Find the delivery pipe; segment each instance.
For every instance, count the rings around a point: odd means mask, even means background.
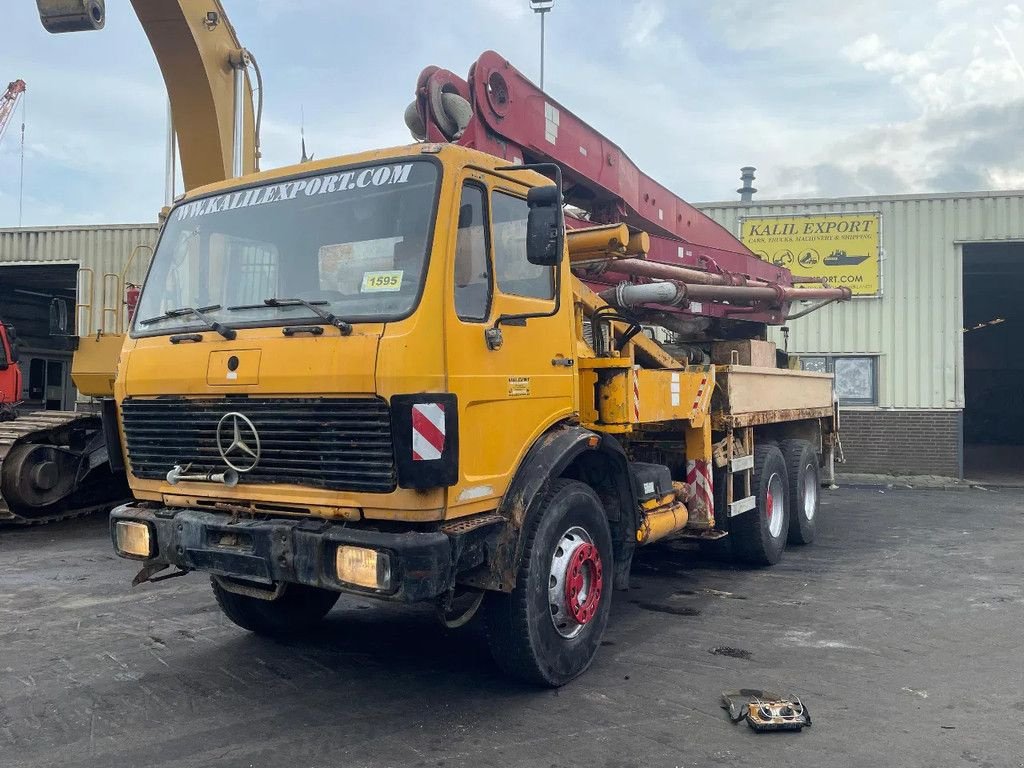
[[[734,302],[747,303],[761,302],[774,305],[803,300],[836,300],[849,297],[850,293],[848,288],[787,288],[780,286],[746,286],[696,285],[672,282],[659,282],[642,284],[623,283],[600,293],[600,297],[607,302],[622,307],[628,307],[645,304],[658,304],[668,306],[681,306],[690,301]]]
[[[733,287],[754,287],[775,290],[777,286],[760,280],[749,279],[741,275],[713,273],[690,268],[639,259],[631,258],[616,261],[610,264],[604,274],[613,277],[617,274],[677,281],[692,286],[699,285]],[[787,300],[818,299],[833,298],[837,300],[847,300],[851,295],[849,289],[842,287],[828,288],[823,278],[801,278],[793,277],[793,282],[815,282],[826,286],[826,294],[802,294],[798,296],[788,293],[794,290],[805,291],[815,291],[820,289],[810,289],[781,287],[786,292]],[[770,297],[766,292],[763,297]]]
[[[690,268],[633,258],[618,260],[609,265],[608,272],[613,272],[653,278],[674,280],[690,284],[717,285],[744,285],[752,283],[758,285],[767,285],[758,281],[749,281],[741,275],[727,275],[703,271]]]
[[[621,307],[630,307],[643,304],[658,304],[668,306],[677,306],[687,303],[687,292],[685,286],[670,282],[663,282],[643,284],[635,284],[624,282],[614,287],[601,292],[598,296],[608,303]]]
[[[829,299],[842,300],[851,297],[850,289],[844,287],[830,288],[815,288],[787,287],[776,285],[755,286],[685,285],[689,298],[696,300],[725,301],[739,300],[744,301],[769,301],[786,302]]]
[[[688,298],[726,301],[740,299],[759,301],[788,301],[829,299],[844,300],[851,297],[850,289],[844,287],[828,288],[808,288],[788,287],[756,281],[748,281],[741,276],[717,274],[683,267],[638,259],[622,259],[611,264],[605,275],[611,273],[673,281],[686,285]]]

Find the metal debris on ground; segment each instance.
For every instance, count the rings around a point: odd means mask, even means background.
[[[757,689],[741,689],[736,691],[726,691],[722,693],[722,707],[727,710],[733,723],[745,720],[752,729],[759,732],[786,730],[800,731],[803,727],[812,725],[810,713],[798,697],[789,698],[773,692]]]

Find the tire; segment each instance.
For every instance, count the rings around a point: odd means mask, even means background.
[[[782,441],[781,448],[787,469],[789,481],[787,497],[789,512],[788,543],[802,545],[811,544],[815,538],[817,514],[819,510],[820,484],[820,471],[817,453],[809,441],[793,439]]]
[[[240,627],[260,635],[277,637],[299,634],[320,622],[338,600],[340,593],[329,590],[289,583],[280,596],[273,600],[265,600],[228,591],[221,586],[216,579],[211,578],[212,588],[218,604],[225,616]]]
[[[774,444],[763,444],[755,447],[752,487],[756,500],[755,508],[740,514],[729,522],[733,553],[741,560],[749,564],[759,566],[774,565],[781,560],[788,534],[788,512],[786,498],[789,485],[786,465],[780,448]]]
[[[585,671],[591,663],[600,644],[609,616],[614,572],[611,535],[607,518],[599,498],[589,486],[573,480],[559,479],[554,481],[523,533],[526,538],[515,589],[509,594],[491,593],[487,606],[487,633],[489,647],[496,663],[505,673],[531,683],[551,687],[564,685]],[[580,602],[574,588],[586,596]]]

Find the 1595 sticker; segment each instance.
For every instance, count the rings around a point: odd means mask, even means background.
[[[369,271],[364,273],[361,285],[360,292],[367,292],[400,291],[404,272],[403,270],[392,270],[388,271]]]

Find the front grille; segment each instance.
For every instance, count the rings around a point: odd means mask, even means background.
[[[384,400],[377,398],[320,398],[298,399],[272,398],[190,399],[180,398],[128,399],[122,403],[122,418],[131,470],[137,478],[162,479],[174,465],[192,465],[189,472],[222,471],[225,466],[217,446],[217,425],[224,415],[235,411],[251,420],[259,434],[261,446],[260,462],[251,471],[240,474],[240,483],[285,483],[335,490],[389,492],[397,486],[389,407]]]

